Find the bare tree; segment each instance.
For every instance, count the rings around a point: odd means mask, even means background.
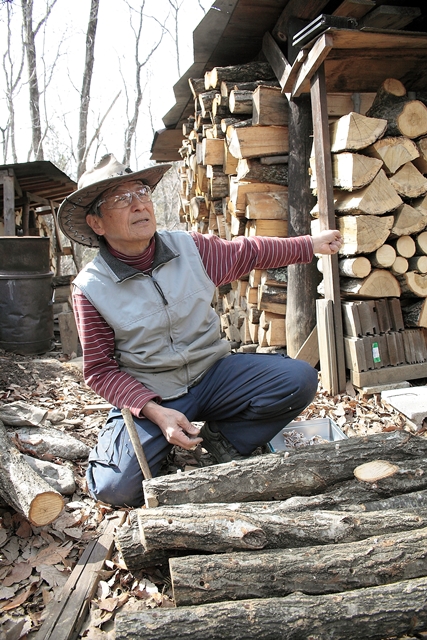
[[[35,41],[37,34],[42,26],[47,20],[57,0],[52,0],[46,4],[46,10],[45,14],[34,29],[33,22],[33,0],[21,0],[24,32],[24,43],[27,59],[29,83],[30,103],[30,109],[32,128],[32,150],[35,160],[44,160],[42,140],[42,133],[40,113],[40,95],[37,71],[37,61]]]
[[[7,49],[3,56],[3,67],[6,83],[6,96],[8,112],[8,122],[6,128],[2,129],[3,135],[3,160],[6,165],[7,160],[9,140],[11,145],[12,159],[14,163],[18,162],[17,156],[15,134],[15,120],[14,97],[21,80],[24,62],[24,47],[21,48],[21,55],[17,66],[17,70],[15,73],[15,62],[12,53],[11,6],[7,2]]]
[[[93,73],[95,40],[97,25],[99,5],[99,0],[91,0],[91,6],[86,38],[86,54],[81,93],[79,128],[77,155],[78,164],[77,173],[78,179],[86,169],[87,149],[87,137],[88,117],[90,97],[90,91]]]
[[[176,61],[178,74],[179,78],[181,76],[180,65],[180,53],[179,30],[179,12],[183,4],[183,0],[180,2],[177,0],[169,0],[169,4],[172,10],[174,17],[174,35],[172,36],[174,41],[176,54]]]
[[[127,3],[130,10],[130,25],[135,37],[135,81],[136,93],[133,105],[133,114],[128,120],[128,124],[125,131],[125,146],[123,160],[123,164],[129,165],[130,161],[132,142],[136,131],[139,115],[140,108],[143,96],[143,91],[141,81],[141,75],[143,68],[147,65],[154,53],[161,44],[165,31],[163,27],[158,41],[154,44],[149,52],[141,62],[140,53],[141,40],[144,18],[145,0],[143,0],[138,12],[138,18],[137,27],[133,26],[132,13],[134,10],[129,3]]]

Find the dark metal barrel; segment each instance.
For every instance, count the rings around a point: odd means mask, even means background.
[[[54,335],[52,273],[50,269],[50,238],[25,236],[26,237],[2,236],[0,240],[0,349],[24,355],[35,355],[44,353],[52,348]]]

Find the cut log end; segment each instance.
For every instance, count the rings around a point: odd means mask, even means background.
[[[360,465],[354,469],[354,475],[358,480],[366,482],[373,483],[384,478],[392,476],[399,471],[399,467],[396,465],[384,460],[375,460],[370,462]]]
[[[36,526],[39,527],[47,525],[53,522],[60,514],[64,506],[64,501],[62,497],[59,493],[53,491],[51,492],[47,492],[37,495],[31,503],[28,516],[29,521]]]

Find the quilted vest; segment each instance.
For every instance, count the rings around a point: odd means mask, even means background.
[[[219,317],[210,304],[216,287],[207,274],[194,241],[188,233],[180,231],[156,233],[156,247],[151,275],[144,274],[116,259],[102,242],[99,254],[77,276],[74,283],[113,329],[115,334],[115,358],[120,368],[135,378],[164,399],[176,398],[186,393],[189,387],[196,383],[216,361],[230,353],[228,341],[220,339]]]

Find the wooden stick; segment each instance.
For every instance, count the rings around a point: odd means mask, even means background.
[[[138,436],[132,414],[129,409],[125,407],[121,410],[127,430],[137,458],[139,464],[144,477],[144,479],[151,479],[152,475],[141,443]]]

